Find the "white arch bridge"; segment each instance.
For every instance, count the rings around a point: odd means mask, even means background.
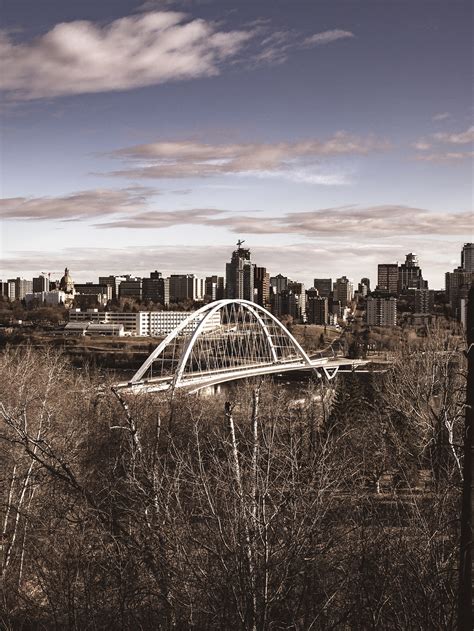
[[[339,357],[309,356],[290,332],[276,317],[263,307],[250,301],[225,299],[210,303],[193,312],[174,329],[157,347],[130,380],[115,385],[116,390],[126,389],[135,392],[152,392],[187,388],[191,392],[228,381],[268,374],[310,369],[320,378],[323,374],[331,380],[339,370],[355,370],[367,361]]]

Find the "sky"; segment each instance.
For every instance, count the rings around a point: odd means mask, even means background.
[[[98,275],[128,273],[148,276],[148,272],[222,274],[238,239],[244,239],[256,264],[311,286],[314,277],[369,277],[375,285],[378,263],[402,262],[408,252],[415,252],[431,288],[443,288],[445,272],[459,265],[463,242],[474,241],[473,184],[472,1],[463,0],[224,0],[80,0],[2,0],[0,52],[3,61],[0,75],[2,146],[0,181],[0,279],[49,272],[55,279],[67,265],[75,281],[97,280]]]

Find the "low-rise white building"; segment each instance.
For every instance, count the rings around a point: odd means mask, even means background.
[[[141,311],[136,313],[130,312],[106,312],[93,309],[82,311],[79,309],[71,309],[69,313],[69,322],[76,322],[107,323],[112,323],[123,326],[125,334],[140,336],[152,336],[161,337],[169,334],[191,314],[190,312],[164,311]],[[221,322],[220,313],[216,312],[206,320],[203,330],[203,332],[208,332],[220,326]],[[196,326],[196,321],[194,321],[184,328],[181,334],[188,334],[194,330]]]
[[[70,322],[65,326],[64,332],[67,334],[94,335],[119,336],[120,337],[124,336],[124,327],[122,324],[108,323],[96,323],[84,321],[85,322],[79,322],[76,321]]]

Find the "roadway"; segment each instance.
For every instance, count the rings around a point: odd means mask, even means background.
[[[239,368],[214,370],[210,372],[196,372],[189,375],[184,374],[177,383],[173,384],[173,376],[158,377],[146,379],[135,382],[131,381],[118,383],[115,388],[119,390],[127,390],[133,393],[144,393],[165,391],[171,388],[187,388],[191,394],[203,388],[234,380],[287,372],[314,370],[320,376],[322,371],[331,380],[339,370],[345,368],[354,372],[358,367],[368,364],[369,360],[321,357],[312,360],[310,364],[303,361],[293,362],[281,362],[258,364],[250,367],[246,366]]]

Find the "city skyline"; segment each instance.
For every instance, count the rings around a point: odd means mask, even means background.
[[[218,269],[212,270],[208,273],[200,274],[188,266],[184,272],[170,268],[154,269],[146,269],[140,273],[132,273],[127,269],[111,269],[106,273],[98,274],[99,278],[107,276],[119,278],[126,276],[132,278],[163,278],[175,275],[182,276],[191,276],[201,279],[214,277],[222,279],[227,287],[226,280],[229,264],[225,259]],[[399,279],[399,269],[404,267],[409,258],[413,258],[417,266],[420,262],[416,253],[409,253],[395,261],[378,262],[372,285],[375,290],[379,287],[387,286],[388,280],[383,281],[381,286],[381,268],[394,268],[394,281],[398,287]],[[251,261],[253,266],[268,273],[269,278],[280,277],[292,282],[303,282],[307,289],[315,288],[314,280],[326,276],[323,274],[313,273],[311,280],[307,281],[294,277],[287,273],[284,267],[274,270],[267,267],[264,262],[255,260],[252,254]],[[35,277],[48,277],[51,282],[59,282],[59,276],[66,272],[74,276],[75,283],[94,283],[96,277],[90,273],[79,278],[74,275],[73,270],[68,263],[62,269],[52,272],[45,270],[35,273]],[[464,243],[458,252],[458,259],[453,268],[461,269],[466,262],[464,259],[465,255],[469,257],[468,271],[472,271],[472,256],[470,252],[466,255],[466,248],[472,248],[472,243]],[[232,255],[232,260],[245,241],[238,240],[234,246],[234,250],[226,252],[227,258]],[[368,281],[372,283],[371,277],[366,275],[360,278],[349,275],[349,280],[353,283]],[[329,280],[335,281],[339,278],[346,278],[346,274],[337,275],[328,270]],[[422,261],[421,266],[416,268],[423,276],[424,280],[428,283]],[[446,290],[446,280],[444,276],[443,287],[429,287],[433,289],[442,291]],[[11,276],[23,279],[23,275],[14,270]],[[243,252],[253,253],[251,248],[244,248]],[[444,275],[448,272],[452,270],[445,270]],[[6,282],[6,277],[0,281]]]
[[[472,193],[472,161],[471,30],[472,4],[465,1],[408,3],[340,2],[316,6],[310,2],[253,2],[173,1],[94,3],[86,1],[74,6],[52,0],[38,5],[25,0],[5,1],[3,9],[3,131],[2,204],[0,208],[0,277],[31,276],[69,266],[77,282],[120,271],[140,275],[155,269],[168,273],[221,274],[238,237],[246,240],[254,261],[274,274],[283,273],[310,286],[314,276],[349,276],[356,281],[367,275],[375,286],[378,263],[402,262],[409,251],[417,254],[430,288],[443,288],[445,272],[458,266],[462,243],[473,240]]]

